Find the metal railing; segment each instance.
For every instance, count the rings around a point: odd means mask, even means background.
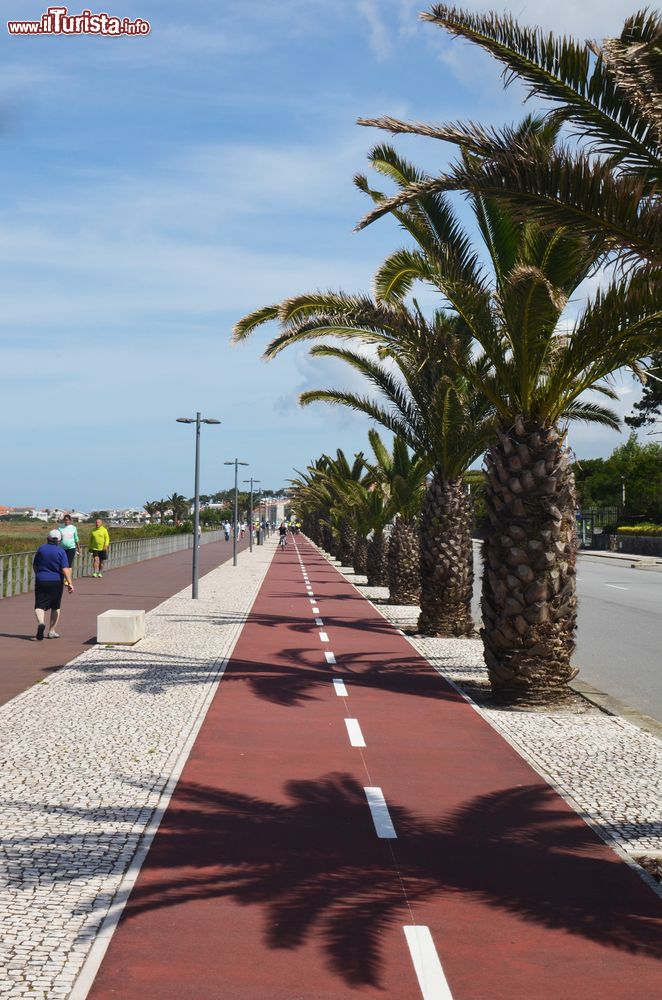
[[[169,554],[193,547],[193,533],[134,539],[128,539],[112,542],[109,551],[109,557],[105,565],[106,569],[112,569]],[[26,593],[34,589],[34,575],[32,564],[35,552],[31,552],[0,554],[0,599]],[[92,575],[92,556],[84,546],[74,560],[72,577],[77,578]],[[224,539],[224,532],[220,530],[201,533],[200,545],[207,544]]]

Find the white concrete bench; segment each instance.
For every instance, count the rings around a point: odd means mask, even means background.
[[[145,610],[108,610],[97,617],[97,644],[134,644],[145,637]]]

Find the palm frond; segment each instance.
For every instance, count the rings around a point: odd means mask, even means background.
[[[260,325],[278,318],[279,304],[273,304],[262,307],[243,317],[234,325],[232,332],[232,341],[235,343],[245,339]]]
[[[553,36],[539,29],[520,26],[511,16],[492,13],[479,14],[440,4],[422,17],[478,45],[497,59],[505,68],[506,79],[519,78],[532,94],[549,100],[559,107],[563,117],[581,127],[582,132],[599,142],[601,149],[637,171],[660,173],[659,153],[651,139],[648,117],[639,112],[624,89],[620,87],[596,47],[570,38]]]
[[[591,423],[617,430],[621,430],[621,422],[617,413],[611,409],[595,403],[578,400],[574,400],[565,407],[560,415],[561,419]]]

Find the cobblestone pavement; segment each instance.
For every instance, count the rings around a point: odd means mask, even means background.
[[[605,713],[578,695],[566,705],[550,710],[522,710],[476,704],[476,696],[487,691],[489,686],[480,640],[430,638],[409,634],[411,644],[442,675],[473,701],[476,711],[489,722],[622,857],[637,868],[638,873],[662,897],[662,886],[635,863],[640,859],[662,858],[662,741],[625,719]],[[365,579],[343,569],[344,574],[389,622],[405,632],[415,629],[419,612],[418,606],[388,605],[388,588],[367,588]]]
[[[273,555],[274,541],[241,555],[237,568],[226,562],[200,580],[200,600],[192,602],[188,587],[147,614],[147,638],[131,649],[95,647],[0,709],[1,768],[0,781],[0,999],[26,997],[43,1000],[68,996],[104,920],[110,920],[129,889],[138,852],[145,852]]]

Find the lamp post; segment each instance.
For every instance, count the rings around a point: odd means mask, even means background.
[[[253,484],[262,482],[252,477],[249,479],[245,479],[244,482],[250,482],[250,494],[249,517],[249,551],[252,552],[252,541],[253,519],[252,521],[253,513]]]
[[[233,566],[237,566],[237,540],[238,518],[238,465],[247,466],[250,464],[249,463],[236,460],[223,462],[226,465],[234,465],[235,469],[235,485],[234,490],[235,494],[234,505],[234,522],[233,545]]]
[[[195,471],[194,512],[193,545],[192,576],[192,598],[197,600],[198,596],[199,518],[199,508],[200,504],[199,495],[200,451],[200,429],[201,423],[219,425],[220,421],[214,418],[201,418],[201,414],[197,411],[196,418],[176,418],[176,422],[191,424],[196,423]]]

